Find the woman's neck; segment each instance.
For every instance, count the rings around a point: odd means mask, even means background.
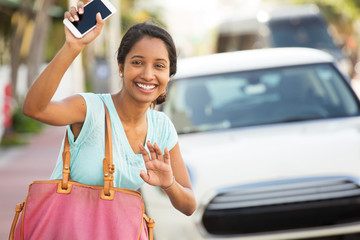
[[[146,103],[138,103],[125,98],[127,97],[120,91],[117,93],[112,95],[112,99],[113,101],[119,117],[123,123],[128,124],[132,124],[136,125],[144,121],[145,120],[146,122],[146,112],[150,106],[150,104]]]

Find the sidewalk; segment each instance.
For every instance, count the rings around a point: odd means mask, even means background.
[[[18,147],[3,151],[0,150],[0,239],[8,239],[10,229],[15,212],[15,206],[25,200],[29,185],[35,180],[48,180],[56,163],[59,152],[61,146],[61,142],[65,132],[65,127],[55,127],[49,126],[39,135],[33,136],[29,145],[22,147]]]

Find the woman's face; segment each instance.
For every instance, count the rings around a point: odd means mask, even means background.
[[[119,66],[124,79],[123,84],[123,88],[127,94],[137,101],[145,103],[151,103],[160,95],[165,92],[165,89],[169,79],[170,62],[167,49],[165,44],[161,39],[145,36],[133,46],[129,53],[125,56],[124,66]]]

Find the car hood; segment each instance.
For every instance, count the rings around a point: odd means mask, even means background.
[[[345,175],[355,177],[360,177],[360,117],[312,121],[251,127],[201,133],[184,134],[179,137],[180,146],[184,160],[188,166],[194,189],[197,196],[202,195],[220,188],[243,184],[258,182],[292,178],[334,175]]]

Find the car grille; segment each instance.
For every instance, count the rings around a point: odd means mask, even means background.
[[[208,233],[216,235],[223,235],[257,233],[266,232],[324,226],[328,226],[356,221],[360,221],[360,188],[358,184],[350,178],[342,177],[320,177],[322,178],[300,179],[296,179],[247,185],[221,190],[218,193],[209,203],[206,207],[203,214],[202,219],[203,226]]]

